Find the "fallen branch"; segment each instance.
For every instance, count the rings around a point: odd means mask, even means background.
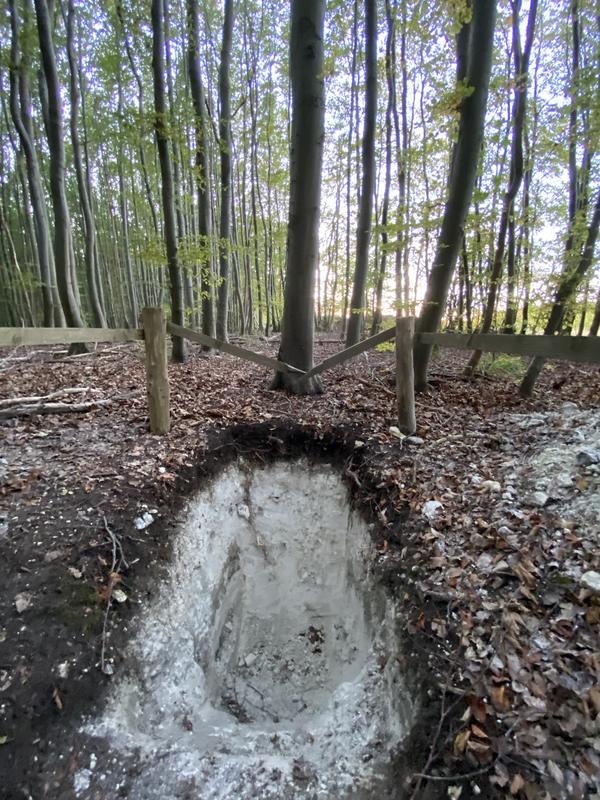
[[[85,413],[110,404],[114,401],[111,399],[104,399],[72,404],[66,403],[41,403],[18,406],[14,406],[0,410],[0,420],[26,416],[72,413]]]
[[[47,395],[26,397],[16,397],[0,399],[0,409],[16,406],[45,403],[56,398],[66,395],[79,394],[90,392],[98,392],[103,390],[90,387],[75,387],[69,388],[61,389]]]

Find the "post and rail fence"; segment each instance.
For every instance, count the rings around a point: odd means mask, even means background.
[[[600,363],[600,338],[534,335],[474,334],[415,332],[415,320],[412,316],[398,318],[395,325],[325,359],[306,372],[279,360],[234,344],[221,341],[195,330],[166,321],[163,310],[159,308],[145,308],[142,312],[142,329],[72,328],[0,328],[0,346],[19,346],[98,342],[114,343],[144,341],[146,358],[146,383],[150,430],[157,434],[167,434],[170,428],[169,385],[167,362],[167,335],[179,336],[211,348],[277,371],[287,371],[311,376],[319,374],[379,345],[395,339],[396,345],[396,390],[398,426],[404,434],[414,433],[416,429],[413,359],[413,347],[416,342],[455,349],[470,350],[592,363]]]

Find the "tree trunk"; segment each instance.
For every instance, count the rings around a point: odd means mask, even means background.
[[[28,72],[29,64],[25,62],[25,54],[21,48],[20,41],[18,12],[15,7],[15,0],[9,0],[9,7],[11,27],[11,57],[12,67],[10,71],[10,111],[25,157],[28,184],[33,216],[39,271],[42,285],[43,325],[50,328],[54,323],[56,309],[61,309],[60,301],[53,274],[52,254],[45,199],[34,140],[30,111],[31,107]],[[24,8],[29,12],[29,3]]]
[[[84,175],[78,128],[78,116],[80,100],[78,81],[78,66],[73,44],[74,32],[74,5],[73,0],[68,0],[67,14],[65,19],[66,29],[66,44],[70,78],[70,103],[71,107],[70,128],[73,156],[80,204],[83,220],[85,247],[85,259],[88,297],[95,327],[106,327],[105,314],[101,304],[97,288],[98,282],[98,266],[96,262],[96,232],[95,221]]]
[[[139,312],[131,257],[129,235],[129,213],[127,196],[125,186],[123,160],[124,162],[124,151],[121,127],[123,116],[123,91],[120,71],[117,79],[119,122],[119,149],[117,160],[121,222],[123,241],[123,254],[128,292],[129,296],[130,314],[128,321],[134,328],[137,324]]]
[[[458,136],[449,179],[448,192],[436,254],[430,274],[422,312],[419,321],[419,331],[438,331],[442,318],[445,304],[462,240],[464,226],[474,187],[478,162],[482,141],[492,60],[496,0],[481,0],[474,5],[469,35],[468,60],[466,70],[468,85],[474,89],[469,96],[464,98],[461,105]],[[427,372],[432,346],[420,343],[415,346],[415,382],[417,390],[425,390],[427,383]]]
[[[376,301],[371,330],[371,335],[376,334],[380,329],[382,318],[382,305],[383,289],[386,272],[388,245],[388,221],[389,199],[391,184],[392,150],[392,115],[394,95],[394,83],[395,77],[392,71],[392,49],[395,45],[394,23],[391,14],[387,15],[388,27],[386,42],[385,70],[388,93],[385,118],[385,169],[384,190],[382,203],[381,224],[381,258],[376,287]]]
[[[229,295],[230,203],[231,159],[230,155],[231,139],[230,83],[229,78],[234,9],[232,0],[225,0],[223,32],[219,78],[220,113],[219,120],[219,139],[221,170],[221,197],[219,239],[219,274],[220,282],[218,292],[217,323],[216,328],[217,338],[223,341],[228,340],[228,299]]]
[[[65,166],[64,131],[59,81],[51,30],[51,23],[47,0],[35,0],[35,9],[47,103],[47,128],[50,159],[50,186],[55,224],[54,229],[54,255],[58,287],[66,322],[69,327],[84,327],[79,303],[74,266],[71,261],[72,248],[71,233],[71,224],[65,189]]]
[[[537,0],[530,0],[525,47],[521,47],[519,14],[520,8],[520,0],[516,0],[513,6],[512,27],[515,89],[511,117],[512,138],[508,185],[504,196],[497,241],[491,272],[486,306],[480,332],[487,333],[492,327],[496,305],[496,301],[503,268],[506,239],[514,211],[514,201],[523,179],[523,134],[527,104],[527,86],[529,62],[535,27],[537,8]],[[478,350],[473,353],[465,371],[468,375],[475,370],[481,358],[482,351]]]
[[[552,335],[559,331],[569,302],[574,296],[581,282],[589,270],[593,262],[594,250],[600,226],[600,190],[597,196],[591,221],[587,230],[586,240],[579,261],[575,270],[570,269],[570,259],[566,264],[555,297],[554,303],[544,331],[544,335]],[[547,359],[541,357],[537,357],[532,360],[520,385],[520,394],[525,397],[531,397],[537,379]]]
[[[600,291],[596,300],[594,312],[594,316],[593,316],[589,331],[589,336],[597,336],[600,326]]]
[[[341,325],[341,335],[345,337],[347,325],[350,294],[351,257],[351,218],[352,196],[352,151],[354,131],[354,108],[356,100],[356,69],[358,42],[358,0],[354,0],[353,9],[352,46],[350,99],[350,109],[348,123],[348,137],[346,161],[346,249],[344,294]]]
[[[323,39],[325,0],[291,0],[290,75],[292,91],[292,120],[290,162],[290,188],[287,263],[280,359],[308,372],[313,365],[314,309],[313,300],[319,252],[319,237],[321,174],[324,134],[324,112]],[[307,394],[322,391],[318,378],[306,379],[296,374],[277,372],[272,386],[286,388],[296,393]]]
[[[188,69],[195,116],[195,143],[196,187],[198,207],[198,236],[201,254],[200,267],[200,285],[202,316],[202,332],[209,336],[215,336],[215,325],[213,309],[213,273],[211,251],[210,178],[207,155],[208,146],[204,88],[201,75],[198,12],[198,0],[187,0],[188,30]]]
[[[364,130],[362,148],[362,186],[359,211],[354,281],[346,339],[346,345],[350,346],[357,343],[361,336],[364,317],[363,309],[369,262],[369,248],[372,220],[373,198],[375,183],[375,129],[377,106],[377,0],[365,0],[366,34],[366,53],[365,78],[366,82]]]
[[[171,316],[174,323],[180,326],[185,325],[181,272],[178,261],[178,251],[176,223],[173,190],[173,177],[171,160],[170,139],[166,107],[164,77],[165,73],[164,52],[164,36],[162,14],[162,0],[152,0],[152,13],[153,51],[152,58],[155,116],[155,132],[161,171],[164,224],[164,231],[170,286],[171,304]],[[181,363],[185,362],[186,352],[185,339],[173,335],[173,359]]]

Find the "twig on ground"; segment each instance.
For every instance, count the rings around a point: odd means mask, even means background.
[[[117,573],[122,563],[126,568],[128,564],[124,556],[120,538],[112,531],[103,513],[103,521],[104,529],[108,536],[111,544],[112,552],[112,561],[108,583],[108,590],[106,606],[103,621],[101,640],[100,669],[105,674],[111,674],[111,671],[107,671],[105,658],[108,620],[112,603],[112,599],[114,586],[114,574]]]
[[[423,773],[419,773],[413,776],[422,780],[441,781],[451,781],[466,780],[489,772],[496,764],[500,757],[499,755],[487,765],[481,768],[465,773],[458,773],[450,776],[432,775]],[[414,793],[412,797],[415,797]]]
[[[437,750],[437,746],[442,730],[444,722],[455,707],[461,701],[462,697],[459,697],[446,708],[447,685],[444,685],[442,692],[441,703],[441,709],[437,727],[432,739],[431,745],[427,760],[421,773],[417,773],[412,777],[418,779],[409,800],[417,800],[419,791],[423,780],[427,778],[427,772],[436,757]],[[459,651],[457,650],[454,655],[453,667],[450,671],[449,680],[451,680],[457,665]]]

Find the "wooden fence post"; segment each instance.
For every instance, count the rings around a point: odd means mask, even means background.
[[[151,433],[164,434],[169,433],[170,423],[169,396],[169,388],[167,362],[166,325],[163,310],[159,308],[144,308],[142,312],[146,358],[146,383]]]
[[[413,317],[397,317],[396,322],[396,384],[398,419],[398,426],[404,434],[410,435],[416,433],[413,355],[413,346],[415,321]]]

